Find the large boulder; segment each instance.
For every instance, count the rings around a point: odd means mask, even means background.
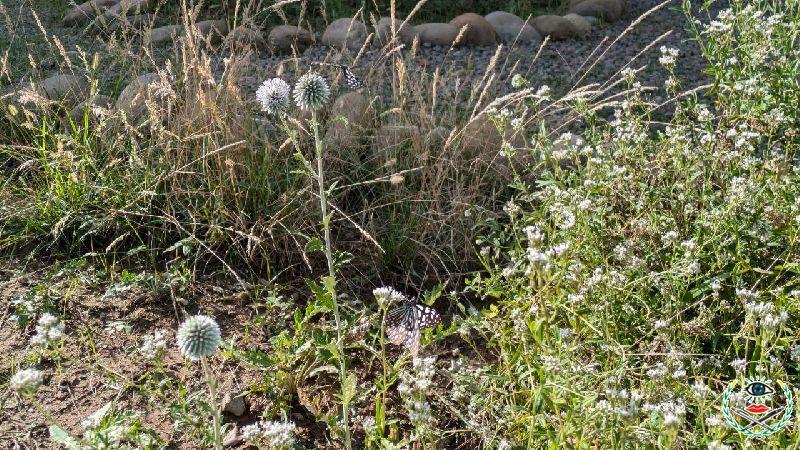
[[[119,19],[120,23],[125,27],[135,31],[143,31],[150,27],[155,21],[155,15],[151,14],[138,14],[140,15],[126,16],[120,16]]]
[[[436,127],[429,130],[405,123],[396,124],[386,124],[377,129],[372,136],[370,158],[376,165],[383,165],[387,162],[400,157],[404,148],[410,148],[413,155],[421,161],[428,158],[433,149],[442,149],[450,133],[449,129],[442,127]]]
[[[140,76],[135,79],[122,90],[117,99],[115,105],[117,110],[126,114],[128,121],[132,123],[137,122],[143,117],[147,110],[146,102],[149,100],[158,106],[163,98],[160,87],[163,82],[161,77],[156,73],[148,73]]]
[[[87,114],[87,117],[90,123],[96,123],[102,114],[109,113],[114,102],[110,97],[103,95],[96,95],[95,97],[82,102],[74,107],[67,113],[70,120],[75,123],[81,124],[84,119],[84,114]]]
[[[230,39],[239,46],[245,47],[248,46],[253,46],[259,51],[265,51],[269,49],[269,45],[261,32],[248,27],[240,26],[232,30],[229,35]]]
[[[472,46],[488,46],[497,44],[497,35],[494,29],[490,23],[480,15],[473,13],[465,13],[454,18],[448,23],[460,30],[466,26],[467,28],[464,35],[464,44]]]
[[[44,79],[40,84],[42,94],[48,99],[62,103],[67,106],[72,106],[86,99],[90,91],[89,82],[84,78],[69,74],[58,74]]]
[[[524,132],[514,130],[508,125],[501,135],[494,122],[485,114],[481,114],[474,118],[462,129],[461,138],[461,148],[465,157],[475,157],[485,151],[495,152],[499,152],[505,139],[517,148],[521,148],[525,146]]]
[[[268,36],[268,44],[276,53],[293,53],[291,52],[301,53],[314,42],[314,37],[310,32],[300,27],[289,25],[281,25],[272,29]]]
[[[377,22],[376,27],[375,39],[372,46],[380,47],[388,44],[392,36],[392,22],[390,17],[383,17]],[[407,47],[411,45],[417,34],[413,26],[409,23],[403,24],[403,21],[395,19],[394,23],[397,40],[397,44],[405,44]]]
[[[571,21],[560,16],[552,15],[537,16],[533,21],[533,25],[542,35],[547,36],[554,40],[561,40],[574,37],[579,36],[579,31]]]
[[[330,47],[341,49],[346,48],[352,51],[357,51],[361,49],[365,42],[367,35],[367,28],[361,21],[349,18],[340,18],[330,23],[324,32],[321,39],[322,43]]]
[[[585,38],[591,31],[592,27],[590,23],[582,16],[572,13],[571,13],[564,16],[564,18],[570,21],[574,26],[578,33],[578,37]]]
[[[155,45],[159,45],[171,41],[182,34],[184,29],[182,25],[169,25],[146,30],[141,43],[146,46]]]
[[[154,3],[154,0],[117,0],[118,2],[114,5],[108,8],[108,14],[112,16],[122,17],[130,15],[138,15],[150,10]]]
[[[418,34],[420,42],[426,44],[447,47],[452,46],[459,33],[459,29],[451,24],[445,23],[427,23],[415,26],[414,31]]]
[[[494,11],[485,17],[486,21],[491,24],[501,41],[506,44],[510,44],[514,42],[523,43],[541,43],[542,37],[536,29],[527,22],[515,15],[504,11]]]
[[[613,22],[621,18],[625,8],[624,0],[573,0],[570,5],[569,12],[584,16],[590,16],[599,18],[607,22]]]
[[[228,32],[228,23],[224,20],[206,20],[198,22],[193,25],[194,29],[199,37],[210,42],[219,42]]]
[[[348,92],[338,97],[331,108],[328,123],[329,124],[325,139],[330,146],[352,148],[358,146],[360,139],[371,126],[374,120],[374,110],[371,106],[369,100],[362,94],[358,92]]]
[[[66,15],[63,20],[63,24],[68,27],[84,25],[94,18],[99,14],[104,13],[106,9],[115,5],[121,0],[92,0],[73,7]]]

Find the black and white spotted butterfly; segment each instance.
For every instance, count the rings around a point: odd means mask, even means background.
[[[363,81],[356,75],[349,66],[343,64],[325,63],[321,62],[317,62],[316,65],[335,67],[341,70],[344,76],[345,82],[350,89],[355,90],[362,88],[364,85]]]
[[[419,351],[420,343],[421,329],[433,327],[441,322],[441,317],[434,309],[409,298],[403,298],[400,302],[400,304],[389,310],[385,318],[385,325],[388,338],[390,342],[396,345],[401,345],[410,350],[412,356],[416,357]]]

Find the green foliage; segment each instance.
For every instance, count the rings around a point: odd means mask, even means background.
[[[630,89],[611,122],[594,119],[582,142],[565,135],[554,146],[542,141],[536,153],[546,168],[531,182],[522,177],[502,219],[486,217],[489,233],[481,240],[486,271],[469,284],[477,296],[493,300],[485,312],[469,316],[461,326],[467,343],[484,342],[488,365],[472,365],[452,376],[467,426],[477,435],[489,436],[489,445],[533,448],[596,447],[721,448],[721,441],[750,446],[745,436],[728,433],[720,412],[719,387],[724,381],[755,374],[792,383],[798,379],[793,364],[800,357],[796,318],[800,301],[795,262],[800,258],[797,240],[800,235],[798,107],[785,99],[799,72],[796,60],[797,1],[784,4],[741,2],[698,33],[709,58],[717,92],[714,112],[695,98],[679,102],[673,119],[663,127],[652,124],[648,96],[636,85],[634,73],[626,73]],[[797,441],[796,427],[766,439],[776,449]],[[676,80],[669,78],[665,91],[675,93]],[[661,60],[671,70],[669,57]]]

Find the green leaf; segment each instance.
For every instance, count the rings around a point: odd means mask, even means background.
[[[317,237],[313,237],[306,243],[305,248],[305,252],[312,253],[318,251],[323,251],[324,247],[322,240]]]
[[[355,396],[356,390],[356,379],[355,374],[351,373],[345,378],[342,387],[342,401],[344,405],[350,404],[352,400]]]
[[[65,446],[68,450],[80,450],[80,446],[75,440],[68,432],[56,425],[50,425],[49,430],[50,438],[55,442]]]

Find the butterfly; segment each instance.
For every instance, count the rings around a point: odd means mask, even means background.
[[[409,298],[403,298],[397,306],[387,312],[385,319],[386,332],[390,342],[395,345],[401,345],[410,350],[412,356],[416,357],[419,352],[421,331],[424,328],[434,327],[441,322],[441,317],[434,309]]]
[[[355,74],[349,66],[342,64],[326,63],[318,62],[314,64],[325,66],[337,67],[342,71],[345,81],[345,82],[350,89],[355,90],[362,88],[364,86],[364,82]]]

